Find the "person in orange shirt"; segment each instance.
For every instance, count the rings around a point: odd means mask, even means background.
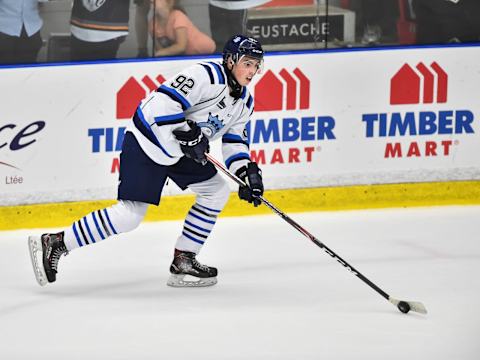
[[[206,34],[200,31],[192,22],[180,7],[176,5],[176,0],[152,0],[154,10],[154,14],[149,24],[149,30],[155,40],[155,56],[163,56],[183,54],[187,55],[204,54],[210,54],[214,52],[216,48],[214,41]]]

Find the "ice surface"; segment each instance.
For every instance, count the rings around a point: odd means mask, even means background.
[[[423,301],[430,313],[425,316],[413,313],[405,315],[277,216],[221,218],[199,257],[202,262],[219,267],[219,284],[210,288],[179,289],[167,287],[168,270],[176,237],[182,226],[181,222],[144,223],[134,231],[73,252],[61,260],[57,282],[41,289],[35,281],[27,249],[27,235],[45,230],[0,232],[0,359],[7,359],[263,359],[436,359],[475,360],[480,358],[480,318],[479,301],[480,245],[478,237],[480,206],[290,214],[293,218],[389,294],[399,299]]]

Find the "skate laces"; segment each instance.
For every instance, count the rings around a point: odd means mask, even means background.
[[[195,259],[197,258],[193,258],[193,261],[192,261],[194,265],[203,271],[204,271],[208,272],[209,271],[209,267],[206,265],[202,264]]]
[[[47,242],[48,246],[51,250],[50,256],[47,254],[48,260],[50,264],[51,269],[56,272],[58,267],[58,263],[60,258],[63,254],[67,255],[68,251],[66,247],[63,242],[63,236],[55,234],[48,234]]]
[[[68,255],[68,252],[65,247],[57,247],[53,252],[50,261],[52,270],[53,270],[57,271],[58,263],[60,258],[63,254]]]

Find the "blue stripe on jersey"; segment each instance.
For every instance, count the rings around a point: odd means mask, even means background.
[[[184,236],[191,240],[195,242],[203,245],[204,243],[204,241],[197,239],[185,233],[185,231],[182,231],[183,236]]]
[[[194,215],[191,211],[187,214],[194,217],[206,223],[213,224],[215,224],[215,221],[208,220],[199,216],[195,214]]]
[[[96,217],[95,212],[92,212],[92,217],[94,221],[97,231],[101,237],[103,241],[105,238],[105,237],[102,232],[99,225]]]
[[[185,118],[183,113],[180,113],[176,114],[162,116],[154,117],[155,123],[160,126],[162,125],[166,125],[180,123],[185,121]]]
[[[241,98],[244,99],[245,99],[247,91],[246,90],[246,86],[243,86],[242,91]]]
[[[145,119],[144,115],[140,108],[137,108],[137,110],[134,115],[133,118],[133,122],[135,126],[145,137],[158,146],[159,144],[157,139],[152,131],[150,126]]]
[[[213,212],[219,213],[222,211],[220,210],[212,209],[205,206],[201,205],[197,203],[196,204],[196,205],[205,209]]]
[[[138,114],[138,116],[145,128],[151,131],[151,127],[149,123],[147,122],[143,113],[140,107],[138,107],[136,111],[136,114]]]
[[[108,209],[103,209],[104,213],[106,216],[108,222],[110,226],[110,227],[114,233],[115,234],[117,234],[117,232],[113,226],[113,225],[110,220],[107,210]]]
[[[245,145],[249,146],[249,144],[248,140],[244,140],[241,136],[227,133],[228,134],[224,134],[222,138],[222,143],[241,143]]]
[[[149,140],[161,149],[161,150],[169,159],[174,157],[168,153],[165,149],[160,143],[147,122],[145,118],[143,113],[139,107],[133,117],[133,122],[136,128]]]
[[[76,222],[75,222],[72,227],[74,234],[76,238],[77,242],[79,246],[80,247],[84,246],[83,245],[78,234],[76,227]]]
[[[92,242],[94,243],[96,242],[94,237],[90,229],[90,227],[87,220],[87,216],[86,215],[83,219],[84,221],[85,226],[86,224],[87,231]]]
[[[219,64],[213,62],[209,62],[210,65],[211,63],[214,67],[217,73],[219,80],[220,84],[225,84],[225,76]]]
[[[212,231],[208,229],[205,229],[188,221],[189,220],[185,220],[185,224],[186,224],[193,227],[197,229],[205,232],[209,234]]]
[[[239,153],[234,155],[233,155],[226,160],[225,163],[227,166],[227,168],[230,168],[231,164],[236,161],[241,160],[250,160],[250,157],[248,153]]]
[[[166,94],[175,101],[181,104],[182,105],[182,109],[185,110],[191,107],[191,104],[181,95],[174,89],[168,87],[164,85],[162,85],[156,90],[159,92],[165,93]]]
[[[206,70],[209,76],[211,84],[214,84],[215,83],[213,74],[211,70],[210,66],[209,66],[205,64],[201,64]]]
[[[253,97],[250,95],[248,99],[246,104],[249,109],[251,110],[251,107],[253,103]]]

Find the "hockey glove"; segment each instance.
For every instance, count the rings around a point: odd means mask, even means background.
[[[262,173],[258,166],[256,162],[250,162],[248,166],[244,166],[237,170],[235,174],[249,186],[240,186],[238,193],[239,198],[253,204],[256,207],[260,205],[261,201],[258,197],[263,195],[264,189],[262,178]]]
[[[180,147],[185,156],[203,165],[204,165],[208,162],[204,153],[209,152],[209,144],[208,140],[204,135],[201,130],[195,122],[187,119],[187,123],[190,128],[191,129],[186,131],[180,130],[174,130],[173,133],[176,138],[180,143]]]

